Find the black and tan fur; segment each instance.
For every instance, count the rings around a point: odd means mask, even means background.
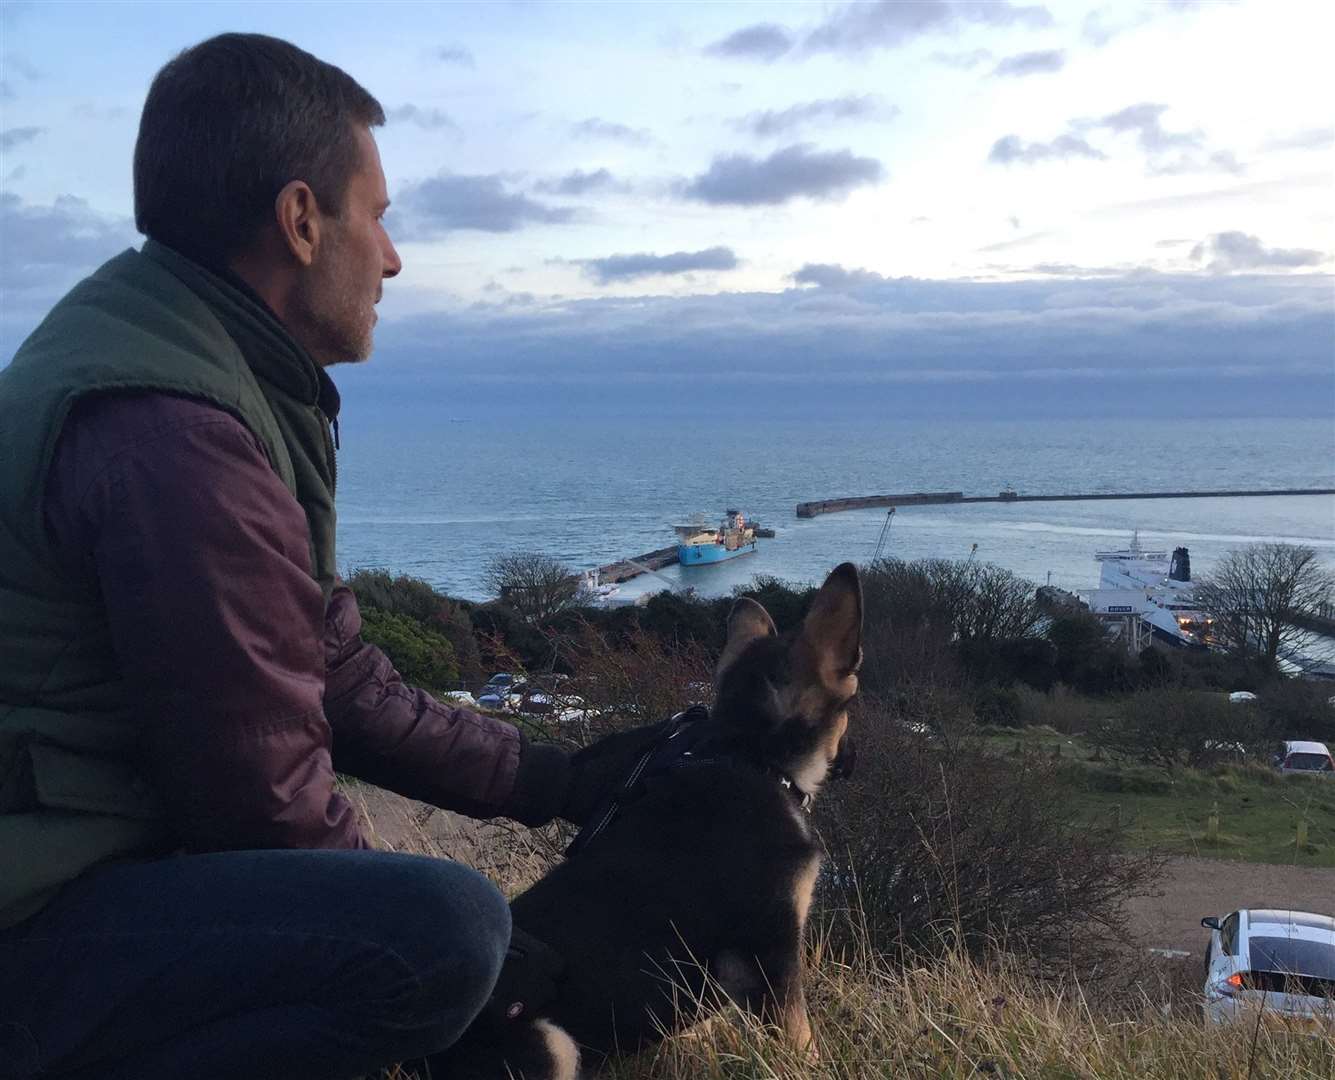
[[[702,1018],[711,996],[705,979],[747,1010],[780,1028],[795,1047],[816,1053],[801,982],[801,939],[821,863],[808,816],[777,778],[782,773],[815,796],[840,753],[861,657],[861,590],[853,564],[838,566],[819,591],[798,634],[780,639],[766,610],[748,599],[738,600],[730,614],[727,643],[717,668],[709,737],[695,753],[729,758],[727,765],[671,770],[646,781],[644,793],[578,856],[560,865],[511,904],[515,924],[557,949],[568,965],[557,994],[532,1017],[496,1028],[479,1024],[445,1060],[451,1080],[501,1080],[511,1075],[532,1080],[571,1080],[577,1073],[567,1036],[580,1046],[586,1069],[613,1053],[635,1051]],[[662,724],[605,739],[592,748],[614,782],[658,738]]]

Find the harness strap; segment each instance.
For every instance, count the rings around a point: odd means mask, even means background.
[[[599,807],[564,851],[567,858],[573,858],[609,827],[625,804],[633,800],[645,776],[672,769],[727,766],[739,760],[731,755],[696,756],[692,747],[700,738],[710,733],[708,727],[700,722],[708,720],[708,708],[698,704],[674,715],[669,721],[665,733],[640,755],[624,781]],[[775,777],[803,811],[809,812],[813,801],[811,793],[803,791],[789,775],[773,768],[765,770]]]

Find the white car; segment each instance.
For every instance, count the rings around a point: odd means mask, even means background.
[[[1262,1014],[1302,1026],[1335,1033],[1335,918],[1328,915],[1278,909],[1239,909],[1221,919],[1207,916],[1200,921],[1211,933],[1206,959],[1205,1019],[1222,1024]]]
[[[1329,777],[1335,776],[1335,759],[1326,745],[1320,742],[1299,740],[1288,740],[1282,744],[1281,748],[1275,759],[1276,766],[1282,773],[1289,774],[1319,775]]]

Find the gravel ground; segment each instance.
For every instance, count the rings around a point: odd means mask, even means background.
[[[1269,907],[1302,910],[1335,915],[1335,868],[1314,868],[1214,860],[1190,857],[1178,857],[1168,860],[1161,883],[1162,895],[1137,898],[1128,907],[1144,947],[1189,951],[1200,960],[1209,934],[1200,925],[1201,916],[1222,915],[1241,907]]]

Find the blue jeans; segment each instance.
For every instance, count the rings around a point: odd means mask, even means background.
[[[83,875],[28,921],[0,933],[0,1078],[60,1077],[72,1080],[340,1080],[442,1050],[457,1039],[486,1002],[500,971],[510,936],[509,909],[499,892],[481,876],[456,863],[424,857],[365,851],[252,851],[174,857],[157,861],[108,865]]]

